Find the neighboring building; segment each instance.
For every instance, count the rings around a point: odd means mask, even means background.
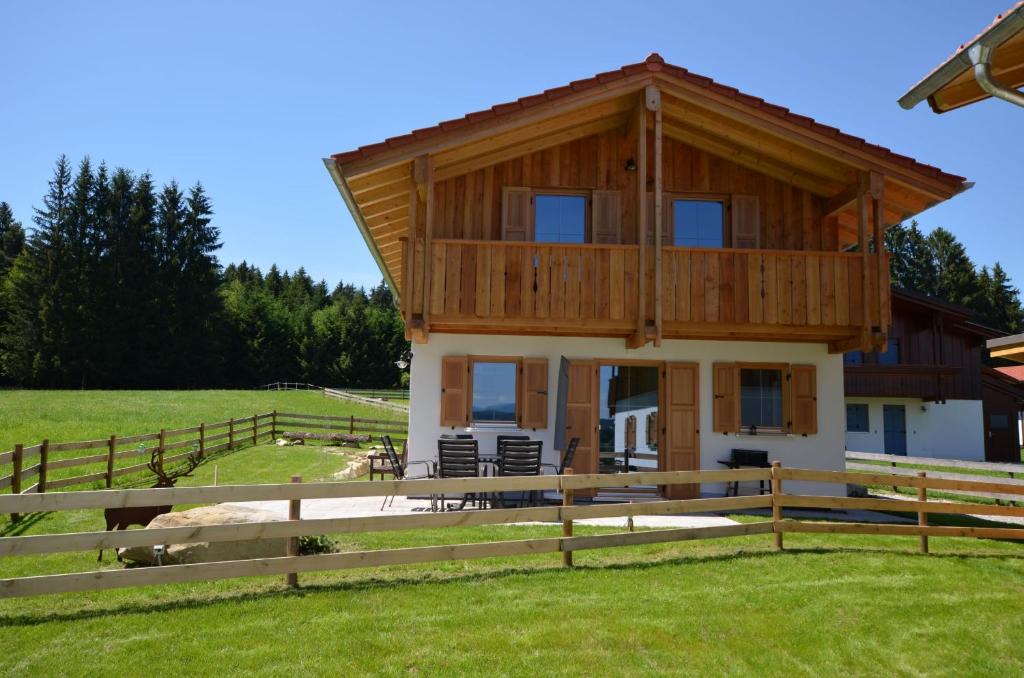
[[[1024,393],[1024,365],[1015,365],[1017,366],[999,367],[994,369],[1001,374],[1004,382],[1009,384]],[[1018,410],[1016,414],[1018,440],[1024,445],[1024,403],[1018,403]],[[1024,454],[1020,457],[1024,460]]]
[[[328,158],[324,161],[399,304],[413,348],[411,372],[410,458],[434,459],[439,434],[469,431],[493,454],[499,433],[525,432],[544,441],[546,460],[554,463],[567,438],[580,437],[575,473],[601,469],[602,445],[637,438],[660,470],[717,469],[733,448],[762,449],[789,467],[844,469],[843,352],[887,345],[890,314],[888,256],[868,245],[882,240],[882,230],[966,189],[965,180],[674,66],[653,54],[646,61]],[[793,483],[793,491],[837,492],[835,485]],[[693,496],[694,488],[675,486],[671,497]],[[722,485],[704,485],[703,492],[722,493]],[[646,441],[648,421],[655,431],[649,445]],[[628,372],[631,387],[617,386]]]
[[[849,450],[918,456],[975,460],[1019,460],[1019,446],[1015,432],[1004,432],[1017,417],[1018,402],[1024,392],[1003,381],[998,373],[982,365],[986,341],[1000,333],[971,321],[971,310],[917,293],[893,290],[893,320],[887,351],[879,353],[849,352],[844,358],[847,422],[846,445]]]
[[[1017,89],[1024,86],[1024,0],[998,16],[986,29],[969,41],[959,46],[949,58],[900,98],[899,104],[908,110],[926,99],[935,113],[943,113],[993,96],[1024,107],[1024,95]]]

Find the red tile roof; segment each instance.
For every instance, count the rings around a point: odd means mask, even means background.
[[[834,127],[822,124],[811,118],[794,113],[787,108],[770,103],[761,98],[746,94],[734,88],[716,82],[712,79],[668,63],[657,53],[652,53],[642,62],[624,66],[617,70],[606,72],[537,94],[493,106],[489,109],[470,113],[461,118],[444,121],[434,126],[419,129],[407,134],[388,138],[382,142],[366,145],[350,151],[335,154],[331,157],[339,164],[362,158],[368,158],[383,150],[396,148],[446,132],[520,111],[604,84],[615,82],[634,75],[646,72],[667,74],[734,100],[742,104],[804,127],[852,148],[867,152],[887,161],[894,162],[953,185],[965,182],[964,177],[944,172],[938,168],[897,153],[881,146],[869,143],[862,138],[846,134]]]
[[[1024,365],[1020,365],[1018,366],[1000,367],[994,368],[998,371],[1019,381],[1024,381]]]

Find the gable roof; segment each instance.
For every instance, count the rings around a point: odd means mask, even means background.
[[[953,184],[964,183],[965,177],[945,172],[938,168],[872,143],[806,116],[799,115],[787,108],[719,83],[708,77],[694,73],[685,68],[667,63],[658,53],[652,53],[642,62],[626,65],[616,70],[602,73],[536,94],[499,104],[405,134],[387,138],[380,142],[364,145],[352,150],[334,154],[330,157],[337,163],[344,164],[354,160],[372,158],[383,151],[397,149],[449,132],[457,132],[516,113],[528,111],[543,104],[555,102],[568,96],[620,81],[628,77],[648,73],[672,77],[729,98],[745,106],[795,124],[850,148],[863,151]]]
[[[905,220],[971,186],[965,179],[817,121],[664,61],[657,53],[642,61],[405,134],[330,156],[323,160],[394,294],[400,295],[402,236],[407,233],[413,160],[429,154],[435,182],[468,172],[468,168],[526,154],[527,142],[533,152],[597,132],[591,130],[620,126],[641,101],[634,96],[653,84],[661,90],[668,137],[677,129],[677,140],[743,165],[787,182],[838,204],[834,211],[848,242],[856,242],[856,216],[850,196],[862,175],[873,170],[884,177],[886,225]]]
[[[1004,86],[1014,89],[1024,86],[1024,0],[1019,0],[1012,8],[996,16],[986,28],[969,40],[963,43],[943,62],[907,91],[898,101],[904,109],[910,109],[926,99],[934,112],[943,113],[991,97],[974,78],[973,67],[968,51],[977,44],[995,49],[991,65],[993,78]]]

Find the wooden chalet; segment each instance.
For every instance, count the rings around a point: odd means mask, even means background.
[[[844,378],[847,414],[847,448],[856,451],[973,460],[1018,460],[1020,447],[1015,428],[1011,432],[1024,391],[984,365],[986,341],[1002,334],[976,322],[971,310],[915,292],[893,289],[893,319],[886,352],[848,352],[844,359]]]
[[[633,403],[643,399],[639,384],[655,384],[661,431],[651,443],[659,469],[711,468],[739,442],[727,438],[759,431],[761,442],[784,460],[787,436],[819,436],[819,421],[828,427],[828,467],[842,467],[842,353],[854,349],[872,351],[887,346],[891,303],[883,230],[967,189],[965,180],[671,64],[654,53],[644,61],[324,159],[326,165],[399,304],[413,348],[411,433],[414,456],[430,457],[437,433],[464,428],[484,439],[495,429],[529,432],[547,441],[545,449],[564,446],[563,436],[582,437],[577,470],[597,469],[604,441],[625,439],[600,430],[612,417],[608,383],[636,385],[618,392]],[[482,395],[482,384],[501,383],[502,363],[517,374],[513,395]],[[791,459],[803,464],[824,441],[800,441],[807,449]],[[656,370],[626,379],[630,368]]]

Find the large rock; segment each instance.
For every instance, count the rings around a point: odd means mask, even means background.
[[[208,562],[286,556],[287,538],[246,540],[168,545],[160,562],[165,565]],[[280,518],[274,513],[260,509],[228,504],[220,504],[160,515],[153,519],[146,528],[161,528],[243,523],[275,522]],[[123,559],[140,564],[156,564],[151,546],[123,548],[119,552]]]

